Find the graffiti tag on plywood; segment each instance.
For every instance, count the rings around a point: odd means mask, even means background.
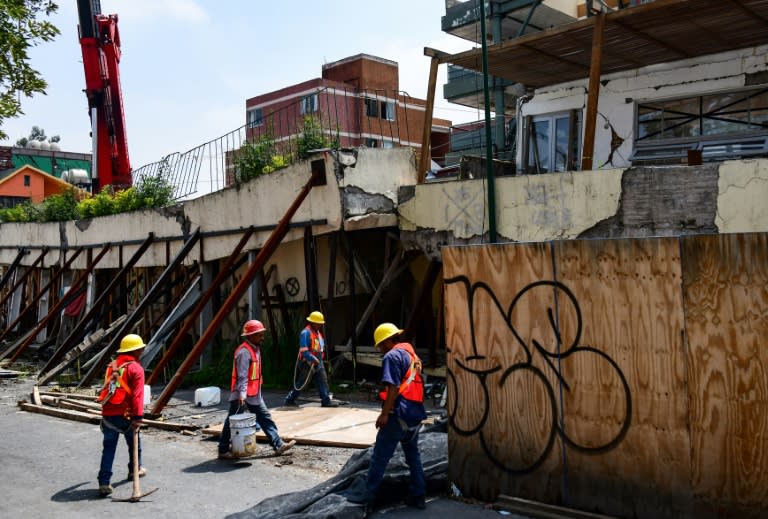
[[[494,465],[511,474],[532,473],[548,458],[558,437],[570,449],[589,454],[599,454],[615,448],[624,438],[630,426],[632,411],[631,393],[626,378],[616,362],[603,351],[593,346],[581,344],[583,322],[579,303],[572,291],[563,283],[547,280],[536,281],[526,286],[514,296],[508,308],[504,309],[497,296],[487,284],[480,282],[471,283],[464,275],[444,280],[446,287],[457,284],[466,290],[467,316],[472,344],[464,358],[455,355],[455,363],[446,371],[453,398],[449,410],[449,426],[460,436],[477,438],[485,454]],[[606,406],[611,416],[601,416],[601,433],[581,438],[566,428],[564,402],[594,381],[578,379],[579,370],[564,370],[562,366],[567,362],[582,365],[596,366],[596,370],[619,381],[621,406]],[[504,402],[503,398],[493,398],[493,394],[513,390],[530,392],[530,388],[543,398],[532,398],[524,404],[535,408],[543,419],[527,423],[514,417],[504,418],[502,411],[493,409],[493,402]],[[493,330],[494,347],[509,350],[515,349],[514,360],[506,365],[498,359],[510,358],[477,339],[482,335],[475,320],[489,321],[488,312],[499,312],[493,318],[503,320],[506,330]],[[512,446],[501,444],[498,438],[500,428],[508,438],[523,438],[532,431],[542,437],[526,445],[524,456],[508,455]],[[531,316],[532,309],[544,313],[538,317],[546,323],[552,340],[541,340],[530,332],[530,322],[514,322],[521,315]],[[463,394],[457,379],[474,381],[479,390]],[[567,327],[563,323],[565,314],[569,318]],[[516,431],[515,427],[526,428],[525,432]]]

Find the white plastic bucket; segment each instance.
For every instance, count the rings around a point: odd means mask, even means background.
[[[219,387],[205,387],[196,389],[194,398],[196,406],[203,407],[218,405],[221,400],[221,392]]]
[[[249,413],[234,414],[229,417],[230,422],[232,451],[235,456],[240,457],[250,456],[256,454],[256,434],[255,430],[256,418],[255,414]]]

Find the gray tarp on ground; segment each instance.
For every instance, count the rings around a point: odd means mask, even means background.
[[[346,518],[365,518],[365,510],[364,506],[347,501],[346,496],[356,494],[364,489],[364,483],[371,457],[372,447],[354,454],[336,476],[310,489],[268,498],[248,510],[227,516],[232,519],[275,518],[289,519]],[[427,482],[427,494],[446,491],[448,462],[447,436],[446,432],[421,432],[419,440],[420,452]],[[401,448],[398,448],[389,463],[374,508],[398,503],[408,495],[409,471]]]

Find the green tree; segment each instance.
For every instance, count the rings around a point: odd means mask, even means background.
[[[0,140],[8,139],[7,134],[1,129],[5,119],[17,117],[23,113],[21,106],[21,96],[30,97],[36,93],[45,93],[47,84],[38,71],[32,68],[29,63],[28,49],[42,42],[51,42],[60,31],[50,22],[44,19],[50,16],[58,10],[58,5],[51,0],[0,0]]]
[[[49,138],[45,135],[45,130],[37,126],[33,126],[28,137],[24,137],[16,141],[16,146],[22,147],[26,147],[30,141],[38,141],[42,142],[47,141],[51,143],[56,143],[60,141],[60,136],[56,135]]]

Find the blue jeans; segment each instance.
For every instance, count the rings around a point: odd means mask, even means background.
[[[402,446],[406,462],[410,471],[410,480],[409,493],[413,496],[425,496],[426,486],[425,477],[418,447],[419,428],[409,429],[403,427],[398,419],[394,414],[390,414],[386,425],[378,431],[371,459],[366,483],[366,487],[371,496],[375,494],[383,478],[388,463],[393,455],[398,443]]]
[[[257,404],[244,403],[248,411],[256,415],[256,420],[258,425],[264,432],[267,437],[269,443],[275,451],[282,446],[283,442],[278,433],[277,428],[263,399]],[[218,453],[224,453],[230,451],[231,431],[229,417],[234,414],[238,414],[245,411],[238,400],[230,401],[230,408],[221,433],[218,448]]]
[[[324,368],[323,362],[320,362],[315,368],[313,375],[314,382],[318,390],[323,404],[327,404],[331,402],[327,379],[327,375]],[[294,387],[289,393],[286,398],[286,402],[295,402],[297,398],[299,398],[301,391],[297,391]]]
[[[121,416],[103,416],[102,419],[101,429],[103,434],[103,447],[99,473],[98,478],[99,485],[106,485],[110,484],[112,473],[112,467],[120,434],[124,436],[128,447],[129,455],[128,472],[133,473],[133,460],[132,456],[133,442],[133,429],[129,420]],[[138,449],[139,467],[141,467],[142,453],[140,435],[139,433],[138,442]]]

